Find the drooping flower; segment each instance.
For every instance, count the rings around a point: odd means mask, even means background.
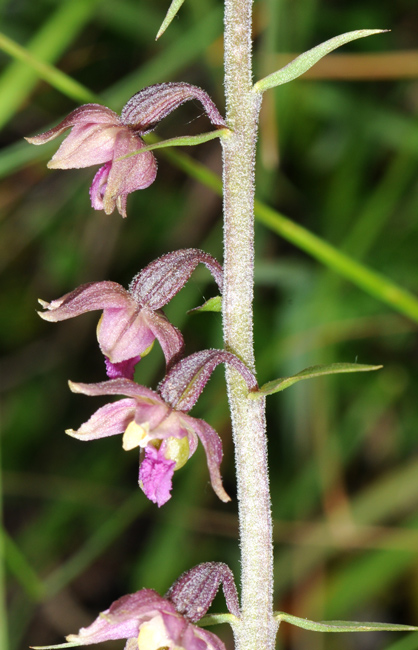
[[[175,470],[180,469],[194,453],[199,439],[204,447],[212,486],[218,497],[225,502],[230,500],[223,487],[220,472],[220,466],[223,454],[221,441],[215,430],[202,420],[176,410],[157,393],[128,379],[121,378],[95,384],[70,383],[71,391],[92,396],[97,395],[122,395],[126,398],[110,403],[98,409],[77,431],[69,430],[65,432],[80,440],[88,441],[123,433],[122,445],[125,452],[139,446],[141,454],[138,483],[148,498],[160,507],[169,500],[172,486],[172,477]]]
[[[46,311],[38,313],[44,320],[55,322],[68,319],[90,311],[103,310],[103,315],[96,330],[100,348],[105,356],[107,373],[110,378],[125,377],[133,379],[135,365],[149,350],[156,338],[160,342],[168,366],[177,359],[183,348],[183,338],[179,330],[170,323],[161,310],[184,286],[199,263],[205,263],[222,291],[222,267],[212,256],[197,249],[185,249],[170,253],[156,260],[143,269],[133,280],[128,291],[116,283],[108,281],[89,283],[85,284],[56,300],[49,302],[39,301]]]
[[[135,593],[124,596],[113,602],[109,608],[100,614],[90,626],[80,629],[78,634],[71,634],[66,637],[67,642],[58,647],[65,648],[90,645],[113,640],[126,639],[125,650],[159,650],[163,648],[170,650],[226,650],[223,642],[214,634],[195,625],[207,612],[221,584],[222,584],[228,609],[234,616],[239,617],[238,600],[233,575],[228,566],[222,563],[209,562],[197,566],[182,575],[173,585],[164,597],[151,589],[143,589]],[[44,646],[42,650],[47,650],[56,646]]]
[[[167,374],[157,392],[124,378],[115,379],[95,384],[69,383],[72,391],[92,396],[107,395],[123,395],[125,399],[110,403],[98,409],[77,431],[67,430],[68,435],[86,441],[122,434],[122,446],[126,451],[139,447],[141,453],[138,483],[146,496],[160,507],[170,499],[174,471],[181,468],[194,453],[199,439],[204,447],[212,487],[219,498],[226,503],[230,499],[223,487],[220,472],[222,456],[222,444],[217,432],[204,421],[190,416],[188,412],[196,402],[215,367],[223,361],[240,371],[250,391],[258,388],[254,376],[239,359],[232,354],[221,350],[205,350],[179,361]]]
[[[110,109],[99,104],[86,104],[72,111],[62,122],[52,129],[39,135],[25,139],[32,144],[39,145],[52,140],[67,130],[72,129],[48,164],[48,168],[57,169],[82,168],[102,164],[94,178],[90,190],[91,206],[97,210],[104,210],[106,214],[111,214],[116,207],[122,216],[126,217],[127,195],[137,190],[147,188],[156,179],[157,165],[154,155],[148,151],[141,153],[140,149],[146,146],[141,136],[153,130],[162,119],[186,101],[196,99],[201,102],[212,124],[225,127],[225,122],[207,93],[198,87],[184,83],[164,83],[150,86],[137,93],[127,102],[120,116]]]

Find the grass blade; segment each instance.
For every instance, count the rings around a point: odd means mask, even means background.
[[[79,33],[90,19],[99,0],[66,0],[59,4],[57,9],[36,34],[27,47],[28,53],[46,64],[56,61],[66,49],[68,45]],[[12,117],[32,91],[38,80],[39,74],[30,66],[20,61],[13,61],[3,73],[0,78],[0,95],[2,99],[0,106],[0,128]]]

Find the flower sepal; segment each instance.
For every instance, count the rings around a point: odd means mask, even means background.
[[[178,578],[165,595],[175,606],[177,610],[192,622],[197,622],[206,614],[220,586],[222,585],[228,611],[239,619],[240,611],[238,600],[238,596],[232,571],[225,563],[215,562],[208,562],[199,565],[184,573]]]
[[[185,102],[192,100],[199,100],[212,124],[219,127],[226,127],[226,123],[212,100],[204,90],[196,86],[183,82],[167,82],[148,86],[131,97],[122,110],[121,115],[121,122],[138,134],[143,135],[155,129],[160,121]]]
[[[203,390],[212,373],[220,363],[225,363],[232,367],[240,373],[246,384],[249,392],[257,392],[258,386],[255,376],[237,356],[224,350],[210,349],[197,352],[177,362],[169,371],[159,385],[158,390],[164,400],[177,410],[187,412],[194,406]]]

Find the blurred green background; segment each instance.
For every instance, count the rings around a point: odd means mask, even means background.
[[[254,35],[256,79],[278,68],[278,54],[303,51],[337,34],[359,28],[389,28],[392,32],[350,44],[307,77],[269,92],[262,107],[257,198],[276,211],[256,227],[255,339],[260,383],[291,374],[313,364],[343,361],[385,365],[378,373],[336,376],[304,382],[268,399],[269,441],[275,541],[276,609],[315,619],[371,620],[418,624],[418,298],[418,122],[418,9],[416,0],[265,0],[255,3]],[[123,453],[119,436],[85,444],[64,435],[65,428],[77,428],[103,402],[70,393],[66,381],[103,381],[104,364],[94,336],[98,313],[57,324],[49,324],[36,317],[37,299],[51,300],[88,281],[109,279],[127,286],[134,275],[155,257],[180,247],[200,247],[222,259],[221,201],[204,170],[196,179],[196,161],[218,175],[221,170],[220,145],[214,140],[171,159],[158,151],[159,173],[155,185],[128,198],[128,219],[91,210],[87,191],[95,170],[49,171],[45,164],[57,146],[32,147],[21,138],[44,131],[89,97],[80,89],[45,81],[32,67],[35,60],[54,65],[116,111],[142,86],[163,81],[184,81],[205,87],[223,112],[221,0],[187,0],[165,35],[157,43],[153,40],[170,2],[163,0],[1,0],[2,32],[25,48],[33,64],[18,62],[0,51],[0,127],[0,203],[2,459],[3,516],[1,587],[7,596],[9,650],[62,642],[63,636],[87,624],[121,594],[150,586],[163,593],[183,570],[205,560],[227,561],[239,581],[236,502],[224,506],[211,491],[202,448],[174,478],[173,499],[159,511],[136,486],[138,461],[136,452]],[[165,310],[174,324],[183,329],[188,352],[222,345],[220,315],[185,313],[216,293],[207,270],[200,270]],[[389,633],[322,635],[282,625],[279,648],[362,649],[412,650],[418,647],[418,636]],[[223,474],[228,493],[235,495],[233,453],[222,369],[218,369],[193,411],[217,429],[224,442]],[[156,132],[161,138],[209,130],[199,104],[187,103],[161,124]],[[165,371],[159,345],[137,368],[137,381],[155,387]],[[232,649],[232,636],[224,625],[213,629]],[[219,597],[213,611],[225,610]]]

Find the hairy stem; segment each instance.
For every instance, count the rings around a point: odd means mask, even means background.
[[[234,352],[254,371],[252,300],[253,296],[254,237],[254,167],[257,127],[261,96],[252,92],[251,39],[251,18],[252,0],[225,0],[225,84],[227,108],[227,122],[234,134],[223,140],[224,230],[224,275],[223,310],[224,343],[227,350]],[[270,650],[274,649],[277,624],[273,617],[272,595],[273,591],[273,564],[272,531],[266,441],[264,400],[249,400],[244,382],[235,370],[227,369],[228,394],[232,418],[235,449],[240,523],[242,615],[241,623],[233,625],[237,650]]]

